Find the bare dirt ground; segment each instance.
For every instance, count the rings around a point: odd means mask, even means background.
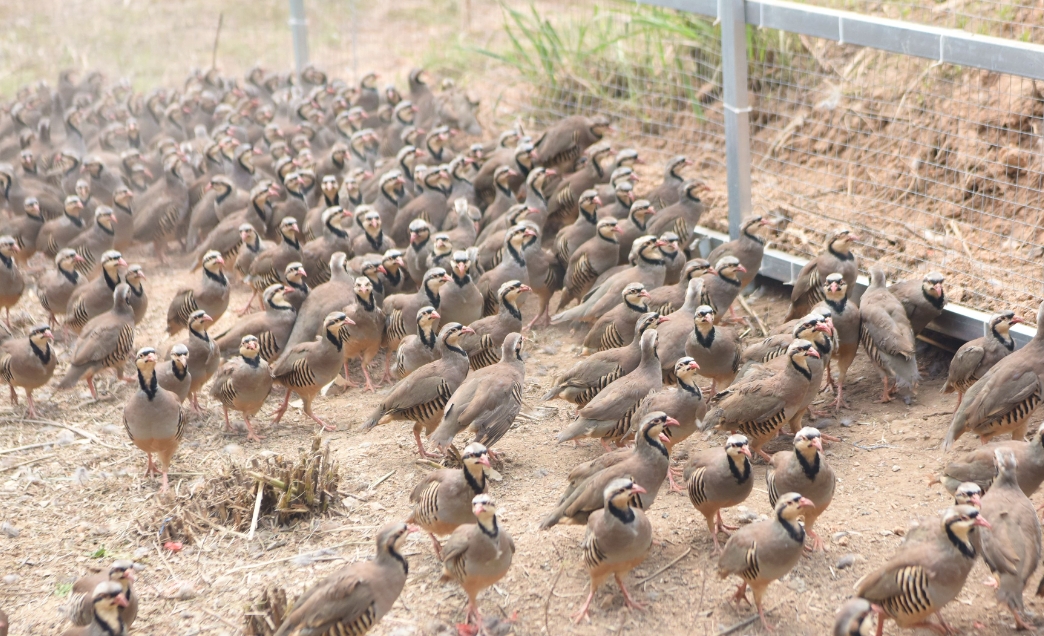
[[[134,558],[146,566],[136,587],[142,606],[132,634],[238,634],[249,600],[271,582],[284,586],[291,597],[338,566],[370,555],[375,527],[408,514],[408,493],[426,469],[418,466],[408,425],[386,425],[363,435],[357,426],[380,397],[354,389],[337,397],[317,399],[317,413],[339,427],[323,437],[341,466],[343,503],[326,516],[276,528],[264,519],[254,540],[214,529],[176,554],[163,549],[157,540],[158,522],[175,502],[158,500],[156,479],[143,479],[144,455],[130,444],[121,425],[122,403],[133,387],[115,384],[101,403],[89,404],[83,387],[65,394],[38,394],[41,417],[83,428],[105,445],[89,442],[61,428],[21,420],[24,407],[8,407],[0,423],[0,449],[43,445],[0,455],[0,524],[9,524],[0,535],[0,604],[13,618],[12,635],[61,633],[60,609],[73,579],[116,558]],[[561,525],[543,533],[536,525],[560,494],[568,469],[603,452],[595,443],[579,449],[553,443],[554,434],[568,421],[570,408],[556,401],[557,411],[538,421],[520,423],[497,447],[506,454],[501,481],[493,485],[504,527],[514,536],[518,550],[509,575],[480,599],[488,617],[516,617],[513,634],[636,634],[641,632],[713,634],[750,616],[751,608],[731,605],[732,582],[717,578],[712,544],[703,521],[683,494],[662,494],[650,512],[657,542],[646,561],[630,577],[637,599],[650,605],[644,614],[623,609],[621,593],[607,585],[596,595],[591,621],[574,627],[567,618],[585,598],[587,582],[579,553],[583,527]],[[938,394],[947,357],[934,349],[923,358],[929,373],[913,406],[875,403],[881,384],[863,355],[852,368],[846,394],[854,409],[817,423],[845,441],[828,445],[828,456],[840,480],[836,498],[818,524],[829,551],[804,559],[787,578],[771,587],[767,605],[780,634],[827,633],[835,608],[850,594],[853,582],[892,553],[909,518],[934,514],[950,502],[941,487],[928,488],[926,476],[944,460],[937,448],[949,421],[953,398]],[[180,501],[205,476],[214,476],[227,461],[242,463],[274,453],[292,457],[309,446],[313,425],[293,408],[279,428],[263,426],[264,442],[259,445],[222,432],[221,413],[210,403],[207,415],[194,421],[174,462],[171,490]],[[374,634],[448,634],[463,617],[465,597],[455,586],[438,582],[440,569],[426,537],[414,534],[409,545],[410,578],[400,599]],[[554,375],[576,360],[578,338],[555,329],[531,333],[525,397],[534,406]],[[992,593],[980,583],[987,571],[979,565],[959,598],[944,611],[949,621],[964,632],[1007,633],[1013,621],[993,604]],[[133,252],[131,261],[144,262],[149,278],[150,311],[137,336],[137,346],[160,343],[161,319],[176,288],[191,279],[183,266],[164,269]],[[770,512],[759,463],[755,491],[744,507],[725,512],[728,523]],[[755,295],[752,305],[767,324],[779,323],[786,306],[778,287]],[[721,443],[722,435],[693,436],[676,456]],[[42,318],[36,299],[27,293],[15,314],[24,321]],[[258,420],[267,421],[277,404],[274,396]],[[233,294],[233,307],[246,299],[242,286]],[[755,623],[732,633],[762,633]],[[978,442],[963,439],[957,452]],[[235,318],[227,314],[215,329]],[[770,450],[788,446],[780,439]]]

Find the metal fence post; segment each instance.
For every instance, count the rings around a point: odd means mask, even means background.
[[[304,8],[304,0],[289,0],[290,16],[289,23],[292,33],[295,68],[297,73],[300,73],[308,63],[307,21]]]
[[[745,0],[719,0],[719,15],[721,26],[723,102],[725,127],[729,233],[732,239],[738,238],[742,219],[751,212],[751,165],[749,115],[751,110],[748,97],[748,67],[746,41]]]

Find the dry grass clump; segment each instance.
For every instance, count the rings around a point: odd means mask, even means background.
[[[321,436],[313,437],[311,447],[295,460],[285,459],[280,455],[252,459],[248,465],[240,465],[228,460],[218,475],[192,485],[188,493],[177,497],[172,507],[166,507],[158,512],[152,525],[161,541],[192,541],[196,536],[205,535],[212,529],[233,534],[242,534],[252,530],[262,521],[267,520],[271,524],[285,525],[297,519],[325,513],[341,499],[338,490],[340,474],[337,462],[330,460],[330,446],[321,447]],[[260,495],[258,483],[262,484]]]

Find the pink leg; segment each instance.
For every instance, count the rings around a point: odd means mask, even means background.
[[[392,353],[390,349],[388,349],[385,354],[385,358],[384,371],[382,378],[382,383],[389,382],[393,382],[393,379],[391,375],[391,371],[392,367],[391,360]]]
[[[368,372],[367,367],[365,363],[362,363],[362,370],[366,381],[365,384],[366,389],[372,393],[376,393],[376,389]]]
[[[350,379],[349,368],[348,361],[345,361],[343,367],[344,376],[345,382],[347,386],[352,388],[356,388],[359,386]]]
[[[244,420],[248,433],[248,441],[255,441],[260,443],[264,438],[264,436],[261,436],[256,433],[246,413],[243,413]]]
[[[96,401],[98,400],[97,392],[93,380],[93,375],[88,375],[86,378],[86,382],[88,386],[93,399]]]
[[[228,408],[224,404],[222,405],[225,423],[225,431],[230,433],[233,432],[233,428],[231,426],[228,413]]]
[[[628,591],[619,573],[618,572],[615,576],[616,581],[623,594],[625,600],[625,604],[630,608],[640,611],[645,611],[645,606],[633,600]]]
[[[715,528],[715,532],[723,532],[727,534],[731,531],[738,529],[738,526],[730,526],[724,523],[723,519],[719,509],[716,514]]]
[[[573,616],[574,624],[579,624],[582,619],[588,615],[588,611],[594,595],[594,586],[592,585],[588,596],[584,604],[578,613]]]
[[[168,474],[166,468],[163,469],[162,476],[161,493],[165,493],[169,491]]]
[[[332,431],[336,430],[336,426],[327,424],[313,413],[311,407],[311,400],[302,396],[304,404],[304,413],[307,415],[317,423],[326,431]]]
[[[421,457],[426,458],[436,457],[438,456],[427,452],[421,440],[420,435],[420,429],[415,427],[413,431],[418,448],[419,453]]]
[[[255,298],[258,295],[256,290],[253,290],[252,294],[245,305],[236,313],[241,317],[250,311],[252,305]]]
[[[287,388],[285,397],[283,402],[279,409],[278,409],[272,422],[273,425],[278,424],[285,413],[288,407],[289,400],[291,395],[291,392],[289,388]]]
[[[432,533],[429,533],[437,558],[441,561],[442,559],[442,547],[436,536]]]
[[[30,390],[26,389],[26,396],[28,404],[28,411],[29,417],[35,419],[38,417],[35,408],[35,404]]]

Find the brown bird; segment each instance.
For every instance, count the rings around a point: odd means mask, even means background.
[[[916,358],[916,346],[915,335],[902,305],[886,286],[884,270],[876,266],[871,271],[871,282],[860,300],[860,313],[861,325],[860,340],[869,358],[882,376],[883,388],[881,402],[889,402],[893,393],[898,393],[908,405],[911,401],[919,375]]]
[[[16,239],[10,236],[0,236],[0,305],[5,309],[5,321],[9,332],[11,330],[10,315],[10,308],[19,302],[25,287],[25,282],[22,274],[15,260],[17,254],[19,250]]]
[[[593,236],[568,253],[559,252],[559,260],[566,259],[565,272],[563,283],[563,291],[557,311],[561,312],[573,299],[580,299],[584,297],[599,276],[616,265],[619,259],[619,241],[617,237],[621,230],[616,220],[610,217],[597,220]]]
[[[636,240],[642,236],[651,235],[647,228],[649,222],[657,211],[647,199],[638,199],[631,204],[627,214],[617,223],[621,230],[618,238],[620,245],[620,255],[618,261],[620,265],[627,263],[631,248]]]
[[[717,551],[722,552],[717,536],[721,532],[737,529],[725,524],[721,516],[721,509],[738,505],[747,499],[753,488],[750,458],[752,457],[747,438],[741,434],[729,435],[723,447],[705,450],[693,455],[684,468],[683,476],[690,502],[705,518],[708,530]]]
[[[471,274],[476,256],[473,248],[466,251],[462,250],[457,250],[453,252],[449,266],[449,272],[452,280],[441,287],[439,291],[440,299],[439,309],[447,322],[458,322],[469,325],[482,318],[484,300]]]
[[[317,636],[321,634],[351,634],[361,636],[367,632],[389,611],[405,585],[408,568],[407,560],[402,556],[404,539],[413,529],[405,524],[392,522],[382,527],[376,535],[377,553],[374,559],[355,563],[342,567],[307,590],[294,604],[294,609],[283,621],[275,636]]]
[[[684,353],[694,359],[700,365],[700,375],[712,379],[712,385],[709,392],[712,398],[721,389],[729,387],[737,375],[741,358],[741,342],[738,333],[731,327],[715,325],[717,312],[711,306],[701,305],[695,309],[693,321],[694,327],[684,345]],[[672,316],[667,318],[669,324],[682,317]]]
[[[212,250],[203,255],[202,278],[195,286],[178,289],[168,308],[167,315],[167,333],[173,336],[186,327],[190,315],[201,308],[217,322],[228,307],[230,291],[229,281],[225,275],[223,268],[225,261],[219,252]]]
[[[952,507],[943,512],[940,522],[928,531],[924,540],[907,541],[900,545],[895,555],[881,567],[863,576],[855,585],[857,595],[873,604],[874,610],[878,615],[878,632],[886,619],[893,619],[900,628],[925,627],[941,633],[956,633],[942,618],[940,610],[960,593],[976,559],[977,527],[989,528],[990,524],[975,507],[961,505]],[[937,616],[938,624],[927,621],[932,614]]]
[[[197,413],[203,412],[198,402],[198,395],[202,388],[219,369],[221,362],[221,354],[214,340],[210,336],[207,330],[207,325],[213,322],[213,318],[204,310],[198,309],[190,314],[187,321],[188,335],[180,342],[187,347],[189,353],[188,368],[191,378],[189,397],[193,408]],[[169,357],[169,352],[164,357]]]
[[[330,257],[336,252],[345,252],[349,257],[353,256],[351,239],[345,226],[350,225],[353,216],[351,212],[339,206],[334,206],[326,209],[322,214],[322,235],[306,243],[302,248],[302,264],[311,274],[310,281],[312,285],[319,285],[329,280],[331,271],[329,267]]]
[[[286,395],[282,404],[275,414],[272,424],[278,424],[288,407],[291,394],[296,393],[302,398],[304,413],[327,431],[336,430],[336,426],[328,424],[312,413],[311,402],[322,388],[336,377],[343,364],[342,352],[344,341],[343,326],[353,324],[342,311],[335,311],[327,315],[323,322],[320,334],[310,341],[301,343],[287,349],[271,367],[273,381],[286,387]]]
[[[726,310],[729,314],[731,319],[735,320],[735,314],[732,305],[742,289],[742,277],[748,271],[735,256],[724,256],[714,263],[713,268],[702,275],[704,286],[704,295],[716,312],[716,322],[722,323]]]
[[[65,198],[63,215],[45,222],[37,234],[36,250],[42,252],[52,259],[63,248],[86,228],[87,224],[82,220],[81,215],[84,205],[78,196],[70,195]]]
[[[542,401],[561,398],[583,408],[602,390],[611,383],[634,370],[641,361],[642,353],[641,346],[642,336],[647,329],[656,328],[663,319],[655,312],[649,312],[640,317],[635,326],[635,337],[629,345],[596,353],[589,357],[581,359],[565,372],[555,378],[548,392],[543,395]]]
[[[434,229],[425,219],[415,219],[410,223],[409,230],[410,245],[405,249],[404,258],[407,271],[411,279],[415,281],[420,280],[427,268],[426,261],[433,248],[432,236]]]
[[[585,242],[595,236],[598,218],[596,209],[603,204],[597,193],[593,188],[581,192],[574,203],[577,213],[575,221],[559,230],[555,236],[555,252],[562,266],[566,267],[574,251]]]
[[[1004,448],[1012,451],[1015,455],[1017,463],[1017,477],[1019,485],[1028,498],[1032,496],[1044,481],[1044,423],[1038,429],[1037,434],[1029,441],[1012,440],[989,444],[978,447],[946,465],[942,473],[933,478],[932,483],[940,481],[949,492],[954,493],[962,483],[972,482],[978,485],[982,491],[987,491],[996,477],[996,465],[993,451],[998,448]]]
[[[827,276],[823,284],[824,301],[816,306],[813,311],[822,315],[828,310],[836,338],[837,345],[827,365],[827,381],[834,382],[830,373],[830,364],[836,361],[838,370],[836,389],[837,396],[833,405],[837,409],[847,405],[843,399],[843,388],[848,370],[857,353],[861,335],[861,318],[858,304],[855,299],[848,296],[848,285],[841,274],[835,273]]]
[[[134,313],[135,325],[140,324],[144,318],[148,307],[148,297],[143,286],[143,282],[146,278],[144,271],[140,264],[130,264],[124,277],[124,281],[130,288],[128,298]]]
[[[502,284],[497,294],[500,309],[498,313],[478,320],[470,325],[471,332],[461,337],[459,346],[467,352],[471,369],[476,370],[496,363],[500,358],[501,346],[508,334],[522,331],[522,315],[519,307],[521,295],[531,291],[530,287],[516,280],[511,280]]]
[[[460,344],[461,336],[475,332],[469,327],[463,326],[459,323],[449,323],[442,328],[436,347],[439,353],[438,359],[418,369],[397,383],[361,426],[362,430],[369,430],[380,424],[392,421],[414,421],[413,432],[421,457],[429,457],[420,439],[421,429],[430,434],[442,419],[444,407],[466,377],[469,368],[467,354]]]
[[[189,349],[183,344],[179,343],[171,347],[169,355],[170,363],[157,368],[157,378],[159,386],[172,392],[178,397],[179,403],[183,403],[191,390],[191,376],[188,370]]]
[[[420,367],[431,362],[436,359],[436,346],[440,316],[432,306],[424,306],[416,314],[417,333],[406,336],[400,343],[395,355],[395,379],[402,379]]]
[[[577,306],[558,313],[551,318],[551,324],[562,324],[573,320],[592,323],[622,301],[621,292],[626,285],[633,282],[640,282],[648,289],[655,289],[664,283],[666,272],[666,264],[661,250],[662,242],[653,236],[644,236],[635,240],[627,265],[610,269],[603,273]]]
[[[791,343],[786,355],[789,362],[784,369],[765,379],[751,381],[731,387],[715,396],[703,424],[704,429],[715,428],[719,430],[746,435],[750,441],[752,451],[756,452],[769,462],[771,457],[760,448],[775,436],[779,429],[801,409],[812,375],[807,358],[820,358],[819,353],[811,342],[799,339]]]
[[[112,302],[113,294],[121,279],[119,271],[120,267],[127,267],[127,263],[119,252],[113,250],[102,255],[100,262],[102,275],[89,282],[76,286],[70,294],[65,314],[64,326],[75,333],[80,334],[87,323],[92,319],[110,310],[113,306]]]
[[[657,306],[669,312],[668,314],[661,314],[664,318],[663,324],[658,327],[659,337],[658,351],[661,361],[664,365],[663,370],[666,379],[670,378],[671,369],[669,360],[676,360],[685,355],[685,345],[694,329],[696,309],[702,304],[703,281],[698,273],[706,262],[701,259],[694,259],[692,269],[687,268],[687,275],[693,275],[684,285],[684,301],[674,305],[674,288],[683,286],[680,282],[676,287],[661,287],[650,292],[650,306],[655,310]],[[662,293],[665,289],[672,290],[669,296]]]
[[[770,505],[775,506],[781,493],[796,492],[811,501],[813,505],[804,509],[804,524],[806,533],[813,539],[811,551],[824,549],[822,540],[813,530],[814,523],[830,504],[835,490],[835,477],[833,469],[827,463],[822,451],[822,440],[820,432],[812,427],[804,427],[794,436],[794,451],[775,452],[766,474],[766,480]]]
[[[984,326],[984,336],[967,342],[959,348],[951,361],[946,382],[943,388],[944,393],[958,392],[958,408],[966,391],[990,369],[1000,361],[1014,351],[1015,343],[1010,334],[1011,325],[1023,323],[1022,319],[1009,310],[992,316]]]
[[[1041,527],[1033,504],[1020,488],[1017,478],[1017,461],[1011,449],[997,448],[995,452],[997,477],[988,491],[982,496],[980,510],[982,515],[992,520],[991,527],[980,530],[980,540],[983,559],[992,572],[997,584],[995,595],[998,603],[1007,607],[1012,612],[1017,629],[1035,630],[1032,624],[1027,622],[1023,600],[1023,589],[1037,568],[1041,558]]]
[[[914,278],[890,286],[889,290],[902,304],[915,335],[920,334],[927,325],[942,314],[947,301],[943,286],[945,279],[943,275],[937,272],[930,272],[919,280]]]
[[[498,525],[495,500],[487,494],[477,494],[472,501],[472,510],[477,522],[461,526],[454,530],[442,550],[443,575],[441,580],[454,580],[463,588],[469,600],[465,623],[474,619],[481,633],[483,624],[476,600],[477,595],[502,579],[510,567],[515,550],[514,542],[509,534]]]
[[[107,251],[113,249],[115,226],[117,222],[114,211],[109,206],[99,206],[94,213],[94,223],[71,240],[61,247],[73,249],[83,260],[77,263],[77,267],[81,274],[88,275],[94,270],[99,257]]]
[[[444,268],[435,267],[426,271],[417,292],[408,294],[395,294],[384,299],[383,310],[386,320],[384,336],[384,345],[391,351],[396,349],[404,337],[411,334],[416,325],[413,319],[420,307],[431,306],[438,310],[441,305],[440,289],[452,280]]]
[[[414,488],[410,496],[410,502],[413,506],[407,522],[416,524],[431,536],[437,557],[442,558],[442,547],[437,537],[452,533],[457,527],[477,522],[477,518],[473,513],[471,502],[475,496],[486,493],[488,485],[488,471],[490,464],[487,449],[481,444],[474,442],[465,447],[461,455],[461,469],[444,468],[428,473]]]
[[[1044,366],[1039,361],[1044,358],[1044,329],[1039,329],[1027,345],[1002,359],[984,374],[966,393],[966,397],[957,408],[943,444],[943,449],[948,449],[956,439],[966,432],[977,434],[984,443],[993,437],[1011,431],[1014,439],[1023,439],[1029,419],[1042,399],[1042,388],[1040,378],[1044,377]],[[1044,302],[1038,310],[1037,325],[1044,325]]]
[[[851,251],[851,243],[861,238],[847,229],[839,229],[827,237],[826,249],[806,264],[799,273],[794,283],[791,295],[791,307],[784,320],[788,321],[805,315],[818,303],[823,300],[822,283],[830,273],[841,273],[848,286],[849,296],[854,292],[856,279],[858,274],[858,262],[856,256]]]
[[[177,396],[159,386],[155,371],[157,361],[156,350],[146,346],[138,351],[135,362],[137,369],[139,389],[129,398],[124,407],[123,422],[131,441],[148,456],[146,476],[158,471],[152,455],[157,454],[162,479],[161,494],[168,490],[168,472],[170,464],[184,434],[185,416]]]
[[[659,390],[651,392],[641,401],[631,421],[641,422],[648,413],[655,411],[663,411],[678,421],[678,426],[664,430],[670,441],[667,445],[670,451],[676,445],[693,434],[706,413],[707,408],[702,393],[696,382],[700,366],[691,358],[686,356],[677,360],[672,370],[677,384],[671,387],[663,386]],[[673,478],[669,473],[669,478],[674,488]]]
[[[14,216],[0,226],[0,235],[9,235],[15,239],[19,247],[18,261],[24,266],[37,250],[37,238],[40,230],[45,222],[41,212],[39,202],[36,197],[28,197],[25,202],[23,215]]]
[[[363,232],[352,240],[352,248],[355,255],[382,254],[389,249],[396,249],[396,244],[384,232],[381,215],[370,206],[361,206],[355,210],[357,220],[361,225]]]
[[[569,484],[555,508],[540,524],[540,529],[548,529],[566,518],[570,523],[581,524],[586,523],[590,514],[603,507],[603,495],[605,487],[615,479],[624,476],[630,476],[647,491],[636,502],[639,508],[648,509],[652,505],[667,474],[669,465],[669,451],[664,442],[669,439],[663,432],[667,427],[677,426],[678,422],[663,412],[651,412],[639,425],[634,448],[609,453],[575,467],[568,475]]]
[[[57,325],[57,316],[65,314],[72,293],[78,286],[86,282],[86,278],[77,271],[75,266],[80,256],[70,249],[66,248],[60,251],[55,257],[55,269],[47,272],[38,281],[36,294],[42,306],[49,313],[49,321],[52,326]]]
[[[118,608],[118,615],[126,627],[130,627],[136,618],[138,607],[138,598],[131,587],[136,578],[135,563],[128,560],[117,560],[107,570],[79,578],[73,584],[67,605],[69,618],[74,625],[86,626],[90,624],[94,617],[93,591],[102,583],[111,582],[118,584],[126,604]]]
[[[237,351],[244,335],[255,335],[259,340],[261,358],[267,362],[273,362],[284,349],[298,314],[285,298],[290,288],[276,283],[268,287],[262,295],[265,312],[256,313],[239,320],[226,331],[215,336],[215,342],[221,355],[226,358],[232,357]]]
[[[348,371],[348,361],[359,357],[367,391],[376,392],[368,371],[369,365],[379,352],[385,331],[386,317],[382,309],[378,306],[372,283],[368,278],[362,277],[355,280],[353,298],[343,309],[353,326],[348,331],[342,352],[344,360],[345,379],[350,383]]]
[[[442,421],[430,436],[433,443],[443,452],[447,450],[456,435],[468,429],[474,434],[474,441],[490,448],[507,433],[522,407],[522,395],[525,376],[525,366],[521,357],[524,340],[518,332],[507,335],[503,342],[500,361],[469,374],[453,394],[445,406]]]
[[[594,352],[624,346],[633,339],[634,324],[641,315],[650,311],[649,302],[650,295],[643,283],[629,283],[621,293],[624,301],[600,317],[592,326],[585,337],[581,355],[589,355]]]
[[[674,231],[678,236],[682,245],[688,245],[694,237],[694,231],[702,216],[705,211],[705,207],[699,196],[701,191],[708,190],[707,186],[699,180],[687,180],[677,186],[673,195],[674,202],[669,204],[658,203],[656,194],[652,194],[648,196],[658,211],[647,227],[649,233],[657,235],[669,230]]]
[[[7,340],[0,344],[0,379],[9,385],[12,404],[18,404],[15,388],[20,387],[25,390],[29,417],[34,419],[38,417],[32,397],[32,391],[46,385],[53,375],[56,364],[56,354],[51,345],[54,337],[48,325],[38,325],[30,330],[27,336]]]
[[[590,118],[580,115],[576,115],[563,118],[546,130],[534,143],[533,155],[540,166],[562,172],[571,171],[575,162],[588,147],[600,141],[605,134],[613,130],[608,120],[600,116]]]
[[[737,239],[723,243],[710,252],[705,259],[716,265],[723,257],[730,256],[736,258],[743,267],[743,271],[739,277],[740,289],[746,288],[754,279],[760,270],[763,258],[766,240],[757,233],[760,228],[771,225],[771,221],[761,216],[754,216],[745,220],[740,229],[740,235]]]
[[[63,632],[63,636],[125,636],[127,632],[126,626],[119,613],[126,608],[128,602],[123,595],[123,590],[119,583],[114,581],[103,581],[97,585],[91,593],[90,610],[90,621],[87,626],[72,627]]]
[[[661,365],[656,350],[657,334],[655,329],[650,329],[641,335],[641,361],[635,370],[615,381],[600,392],[585,406],[579,410],[577,419],[558,434],[557,441],[562,442],[583,437],[597,438],[608,451],[607,441],[620,440],[630,430],[634,413],[642,399],[650,392],[659,389],[662,385]]]
[[[300,309],[311,290],[305,279],[308,277],[308,272],[300,262],[290,262],[284,270],[283,279],[286,280],[284,298],[294,307],[295,311]]]
[[[769,584],[790,572],[800,559],[805,535],[805,531],[798,519],[813,503],[795,492],[782,494],[775,506],[773,518],[753,523],[738,530],[729,538],[718,561],[718,575],[724,579],[732,574],[742,579],[733,600],[738,601],[746,598],[746,587],[750,585],[762,623],[768,631],[773,631],[764,615],[762,600]]]
[[[624,597],[625,604],[632,609],[643,610],[645,606],[633,601],[622,579],[644,560],[652,546],[652,527],[640,505],[636,503],[647,490],[628,475],[608,482],[602,492],[603,505],[600,509],[592,511],[587,520],[587,529],[581,546],[584,562],[590,577],[590,589],[585,603],[573,618],[575,623],[579,623],[587,614],[595,592],[609,575],[613,575]]]
[[[105,368],[114,368],[118,377],[122,378],[122,366],[133,350],[134,340],[134,317],[133,310],[129,304],[129,287],[121,282],[113,293],[113,304],[110,310],[88,321],[84,326],[75,345],[67,373],[58,386],[59,390],[72,388],[81,377],[85,378],[93,399],[98,400],[93,381],[94,375]]]
[[[320,331],[323,320],[329,313],[342,310],[346,300],[352,297],[353,292],[354,276],[345,269],[346,257],[345,253],[337,252],[331,258],[331,280],[313,288],[296,314],[296,320],[293,324],[288,340],[284,343],[284,347],[291,348],[300,343],[312,341]],[[233,345],[238,349],[238,340]]]
[[[259,254],[252,263],[247,281],[254,290],[254,295],[259,296],[269,285],[285,282],[282,278],[289,263],[302,261],[301,247],[298,238],[300,234],[296,219],[292,217],[287,217],[280,223],[279,230],[282,240],[279,244]],[[248,301],[247,309],[252,301]]]
[[[239,228],[240,243],[221,253],[227,262],[230,258],[235,258],[234,269],[243,281],[245,280],[256,257],[261,253],[276,246],[274,242],[261,239],[256,229],[249,223],[242,223]]]
[[[504,283],[514,280],[529,285],[529,274],[522,244],[528,239],[537,235],[533,228],[520,224],[510,227],[505,236],[503,246],[504,254],[501,262],[481,275],[476,283],[484,299],[483,316],[493,316],[497,311],[498,292]]]
[[[256,433],[249,418],[260,410],[269,394],[272,386],[272,379],[267,362],[260,357],[260,340],[251,334],[242,337],[240,348],[240,356],[227,361],[214,377],[210,390],[210,395],[222,404],[226,432],[233,432],[228,415],[229,408],[242,412],[248,435],[248,440],[260,442],[263,438]]]
[[[680,187],[685,181],[680,172],[688,166],[692,165],[692,161],[683,156],[676,156],[667,161],[664,167],[663,181],[646,196],[659,210],[678,202],[680,198]]]

